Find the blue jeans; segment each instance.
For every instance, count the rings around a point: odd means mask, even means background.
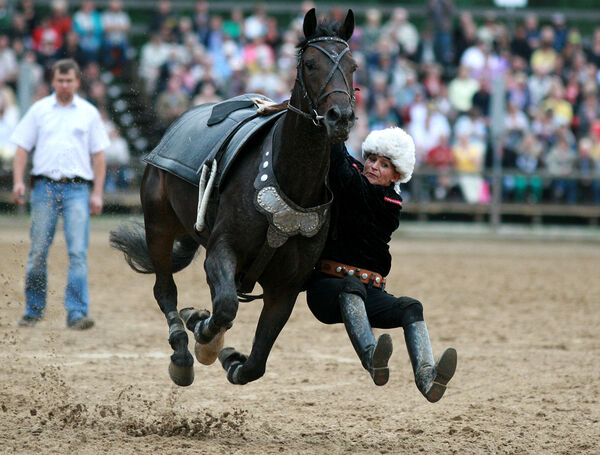
[[[47,287],[47,256],[55,234],[58,217],[62,214],[65,237],[69,258],[68,276],[64,302],[68,322],[88,315],[89,298],[87,276],[87,251],[89,240],[90,213],[89,208],[90,189],[87,183],[59,183],[44,179],[36,179],[31,194],[31,217],[32,221],[30,234],[31,244],[26,270],[25,285],[26,306],[25,315],[38,318],[43,316],[46,305]]]

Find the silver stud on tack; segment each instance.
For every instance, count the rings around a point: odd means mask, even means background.
[[[264,181],[262,182],[266,181],[268,177],[267,174],[263,174],[261,177],[261,181]]]
[[[348,275],[353,276],[355,272],[355,270],[354,269],[350,269],[347,273]]]
[[[343,267],[339,266],[336,268],[336,272],[340,273],[342,270],[342,268]]]
[[[367,273],[363,273],[361,276],[362,279],[366,280],[368,278],[368,274]]]
[[[380,277],[376,277],[375,280],[375,281],[378,285],[381,281],[381,278]]]

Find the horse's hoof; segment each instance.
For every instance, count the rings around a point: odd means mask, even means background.
[[[194,350],[196,358],[199,362],[205,365],[210,365],[214,363],[217,358],[219,353],[223,347],[224,343],[224,336],[227,329],[223,328],[210,342],[204,344],[197,342],[195,344],[195,348]]]
[[[172,380],[176,385],[184,387],[188,386],[192,384],[194,380],[194,371],[193,366],[178,366],[172,362],[170,362],[168,370],[169,371],[169,375]]]

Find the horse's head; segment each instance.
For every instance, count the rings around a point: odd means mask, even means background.
[[[299,106],[289,105],[290,110],[311,120],[318,126],[325,126],[330,142],[343,142],[348,138],[349,132],[355,121],[353,74],[357,67],[351,53],[347,42],[352,35],[354,28],[354,13],[349,10],[343,24],[318,24],[314,7],[305,15],[303,27],[305,38],[299,45],[296,85],[301,89],[302,98]]]

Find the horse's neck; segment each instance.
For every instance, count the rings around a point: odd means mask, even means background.
[[[329,163],[329,145],[324,127],[317,127],[309,120],[288,111],[282,125],[277,143],[278,151],[277,160],[274,168],[276,177],[283,192],[295,203],[306,208],[324,203],[325,184]]]

